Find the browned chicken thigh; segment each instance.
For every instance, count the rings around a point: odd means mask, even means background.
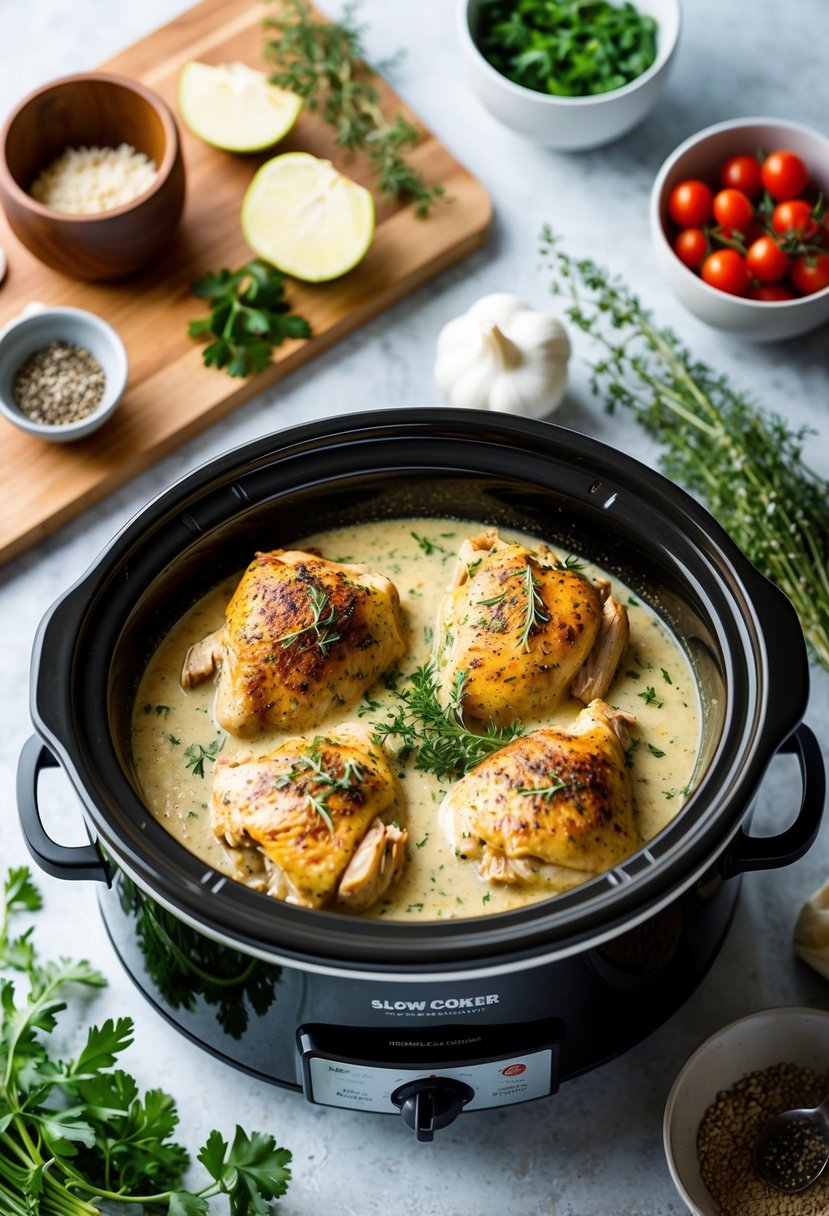
[[[261,853],[268,881],[268,894],[288,902],[315,909],[331,905],[347,912],[361,912],[375,903],[395,880],[405,861],[406,831],[397,824],[402,798],[398,782],[366,726],[348,722],[326,736],[290,738],[261,758],[247,753],[219,757],[215,766],[212,794],[212,827],[216,837],[231,847],[255,846]]]
[[[389,579],[362,566],[337,563],[308,552],[277,550],[258,554],[245,572],[227,607],[225,626],[188,649],[180,681],[188,689],[219,671],[215,711],[219,724],[230,733],[248,737],[264,729],[300,730],[317,726],[334,706],[350,706],[405,652],[404,629],[397,589]]]
[[[561,890],[615,865],[639,847],[640,841],[634,817],[632,790],[625,752],[630,742],[626,727],[636,720],[633,716],[616,710],[596,699],[581,711],[572,728],[544,727],[514,741],[476,766],[449,791],[440,808],[440,822],[458,856],[476,861],[481,877],[491,882],[553,886]]]
[[[540,717],[554,708],[570,693],[586,702],[607,694],[629,637],[627,612],[612,595],[607,580],[592,581],[562,561],[544,544],[532,549],[500,539],[496,530],[463,541],[452,585],[442,603],[437,623],[435,655],[442,694],[448,699],[462,678],[462,710],[470,718],[504,724],[515,718]]]

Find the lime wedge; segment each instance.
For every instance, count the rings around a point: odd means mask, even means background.
[[[292,92],[281,89],[269,83],[267,75],[238,62],[216,66],[190,61],[183,68],[179,78],[178,103],[181,116],[193,133],[206,142],[221,149],[239,152],[253,152],[271,147],[286,135],[296,121],[302,106],[301,98]]]
[[[371,192],[338,172],[331,163],[304,152],[282,154],[266,162],[254,176],[242,203],[241,222],[245,240],[258,255],[292,277],[309,282],[327,281],[345,274],[362,259],[370,247],[375,227],[375,209]]]

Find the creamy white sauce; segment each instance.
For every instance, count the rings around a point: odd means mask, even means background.
[[[239,579],[236,575],[205,596],[176,625],[153,656],[141,680],[132,720],[132,756],[147,806],[170,833],[206,863],[235,878],[257,874],[257,857],[250,851],[235,852],[220,845],[210,829],[211,760],[205,758],[203,778],[188,766],[187,749],[245,749],[264,755],[287,736],[274,732],[238,742],[219,728],[213,716],[214,681],[185,692],[178,681],[186,648],[223,624],[224,609]],[[628,607],[631,641],[606,700],[615,707],[636,714],[631,769],[637,823],[643,843],[658,834],[682,807],[695,773],[701,717],[696,685],[686,656],[663,622],[616,578],[611,579],[613,595]],[[430,518],[371,523],[315,534],[289,543],[294,549],[314,548],[331,560],[364,563],[391,578],[400,592],[410,645],[400,665],[402,679],[430,657],[434,624],[440,600],[449,586],[460,541],[482,530],[480,524]],[[396,759],[393,766],[401,778],[406,804],[400,818],[409,831],[407,864],[399,882],[368,915],[396,919],[447,919],[505,910],[549,896],[551,891],[483,883],[472,863],[458,859],[437,825],[437,809],[448,786]],[[381,679],[357,706],[334,712],[318,727],[321,733],[347,720],[382,721],[395,698]],[[544,722],[570,726],[584,705],[571,699]],[[502,528],[501,536],[533,546],[534,538]],[[585,575],[609,577],[600,568],[585,562]]]

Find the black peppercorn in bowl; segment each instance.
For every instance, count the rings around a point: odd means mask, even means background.
[[[758,1178],[752,1164],[752,1149],[762,1124],[784,1110],[817,1106],[829,1092],[829,1011],[799,1007],[775,1007],[753,1012],[716,1031],[695,1050],[678,1074],[667,1099],[663,1127],[665,1154],[674,1183],[693,1216],[726,1216],[751,1210],[752,1216],[772,1216],[781,1211],[810,1213],[829,1211],[829,1174],[800,1196],[785,1197]]]
[[[814,736],[802,722],[808,695],[808,662],[798,617],[785,597],[754,570],[708,513],[660,474],[596,441],[553,425],[474,411],[416,409],[379,412],[308,424],[254,442],[207,464],[148,504],[50,611],[39,629],[33,662],[31,706],[36,733],[20,756],[18,801],[26,842],[42,867],[59,877],[98,880],[104,921],[125,967],[145,994],[181,1031],[237,1067],[302,1092],[313,1102],[404,1116],[424,1139],[460,1112],[547,1096],[564,1080],[625,1050],[668,1018],[699,984],[725,937],[745,871],[783,866],[803,855],[817,834],[824,802],[824,769]],[[220,874],[175,840],[145,806],[131,755],[130,727],[140,676],[159,642],[201,595],[241,569],[255,551],[286,547],[328,527],[425,516],[514,528],[593,560],[659,614],[683,649],[698,686],[702,725],[693,793],[668,827],[620,864],[562,895],[503,912],[460,919],[394,921],[291,906]],[[68,850],[47,837],[38,808],[38,774],[54,763],[62,767],[79,798],[92,843]],[[750,834],[751,811],[764,773],[779,751],[796,755],[802,780],[772,837]]]
[[[114,329],[98,315],[84,310],[66,307],[55,308],[31,307],[0,331],[0,414],[10,423],[33,437],[63,444],[83,439],[102,426],[115,413],[128,379],[128,359],[123,343]]]

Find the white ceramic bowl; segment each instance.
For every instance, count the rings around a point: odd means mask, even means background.
[[[663,1127],[664,1145],[669,1169],[678,1191],[694,1216],[719,1216],[719,1211],[701,1177],[696,1146],[698,1129],[706,1112],[721,1091],[729,1089],[746,1074],[786,1061],[825,1072],[829,1064],[829,1012],[799,1007],[779,1007],[756,1012],[727,1025],[702,1043],[690,1057],[677,1076],[666,1103]]]
[[[645,118],[655,106],[663,90],[676,49],[680,30],[680,0],[636,0],[637,8],[643,13],[653,16],[658,23],[656,59],[649,69],[625,86],[608,93],[583,97],[558,97],[517,85],[495,69],[478,49],[475,39],[481,0],[456,0],[458,32],[465,71],[468,80],[482,102],[503,123],[522,134],[546,145],[563,150],[585,150],[606,144],[620,137]]]
[[[117,407],[127,382],[128,374],[128,359],[123,343],[113,328],[97,315],[84,310],[68,308],[40,308],[14,320],[0,332],[0,414],[22,431],[51,442],[64,443],[80,439],[92,433],[105,423]],[[34,422],[21,411],[15,402],[12,389],[16,372],[30,355],[46,346],[53,340],[68,342],[88,350],[102,367],[105,377],[105,386],[101,401],[92,413],[76,421],[63,424],[49,424]]]
[[[811,179],[826,197],[829,193],[829,139],[810,128],[789,121],[748,117],[720,123],[702,130],[685,141],[664,162],[654,182],[650,200],[650,225],[657,261],[669,285],[682,304],[701,320],[714,327],[730,331],[746,339],[759,342],[780,341],[802,334],[829,320],[829,289],[790,301],[777,302],[759,301],[727,294],[710,286],[681,262],[672,249],[670,237],[674,230],[668,212],[668,199],[673,188],[685,178],[701,178],[715,184],[721,164],[731,155],[788,148],[798,153],[807,165]]]

